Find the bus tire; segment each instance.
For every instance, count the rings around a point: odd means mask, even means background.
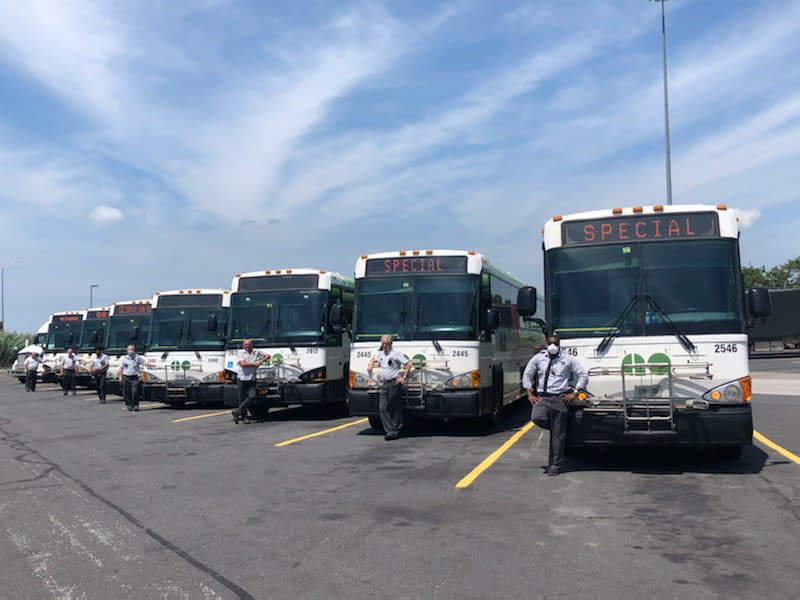
[[[381,420],[379,416],[369,416],[368,418],[369,424],[372,428],[379,431],[383,431],[383,426]]]
[[[268,406],[260,406],[256,407],[249,407],[248,409],[250,413],[254,418],[259,419],[266,419],[268,415],[270,407]]]
[[[731,460],[735,460],[740,458],[742,454],[743,450],[743,445],[727,445],[716,448],[717,455],[721,458]]]

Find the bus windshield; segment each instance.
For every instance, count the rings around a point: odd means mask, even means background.
[[[546,263],[550,320],[556,333],[563,338],[586,337],[602,337],[608,334],[636,336],[645,335],[669,335],[671,331],[667,318],[684,334],[701,333],[740,333],[744,331],[741,282],[736,241],[732,239],[640,243],[552,249],[547,253]]]
[[[228,310],[224,308],[199,307],[185,308],[162,308],[154,309],[152,313],[152,321],[148,350],[199,350],[220,349],[224,348],[224,338],[222,334],[225,330],[227,320]],[[208,332],[208,317],[213,314],[217,316],[217,332]]]
[[[82,321],[75,322],[54,322],[50,325],[47,337],[46,351],[60,351],[70,347],[76,348],[80,343],[80,336]]]
[[[145,346],[149,332],[151,316],[148,314],[141,316],[135,316],[123,315],[111,317],[108,329],[108,339],[106,351],[113,353],[120,353],[124,352],[128,344],[135,343],[137,352],[144,352]],[[132,336],[138,332],[138,337],[135,341]]]
[[[328,290],[282,290],[284,291],[238,292],[231,297],[231,331],[228,342],[239,345],[244,339],[250,339],[257,345],[277,345],[289,343],[308,343],[321,341],[325,330],[325,311],[328,294]]]
[[[478,310],[479,288],[477,275],[424,276],[367,278],[358,280],[356,284],[356,311],[354,327],[355,340],[374,340],[385,334],[391,334],[399,340],[424,339],[476,340],[478,333],[477,318]]]
[[[97,347],[103,347],[105,339],[105,334],[108,324],[108,318],[100,319],[87,319],[83,321],[81,339],[81,343],[79,349],[80,352],[89,352],[93,350]]]

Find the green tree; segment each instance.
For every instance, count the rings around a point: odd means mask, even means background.
[[[800,288],[800,257],[787,261],[786,263],[768,269],[764,266],[759,267],[747,266],[742,269],[744,282],[747,289],[757,286],[762,286],[771,289],[779,289]]]
[[[0,332],[0,367],[6,368],[11,366],[17,355],[17,351],[25,346],[25,340],[33,340],[33,335],[13,332]]]

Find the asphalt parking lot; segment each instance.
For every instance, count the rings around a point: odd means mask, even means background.
[[[409,428],[407,437],[388,443],[361,418],[327,416],[303,409],[279,410],[265,420],[235,427],[227,410],[174,409],[147,403],[139,413],[128,413],[119,400],[99,406],[92,391],[64,398],[54,385],[42,385],[32,394],[10,376],[0,376],[0,561],[0,596],[7,598],[457,598],[797,598],[800,582],[796,560],[800,546],[800,359],[753,360],[756,442],[735,462],[702,452],[657,450],[583,452],[571,457],[565,473],[553,479],[541,475],[547,456],[547,436],[528,425],[525,405],[508,410],[498,428],[487,432],[475,423],[419,424]]]

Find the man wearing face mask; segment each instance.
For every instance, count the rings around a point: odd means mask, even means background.
[[[391,335],[384,335],[381,339],[381,348],[370,359],[367,369],[367,374],[371,377],[373,368],[377,362],[382,371],[383,381],[379,390],[379,412],[385,433],[384,440],[389,441],[398,439],[403,425],[403,408],[399,393],[402,385],[405,380],[412,365],[401,353],[392,348],[393,339]]]
[[[139,411],[139,379],[141,368],[145,363],[144,358],[136,354],[134,345],[130,343],[127,347],[127,354],[123,356],[120,362],[120,381],[122,385],[123,397],[128,411]]]
[[[546,474],[550,476],[559,475],[565,453],[569,402],[575,398],[577,392],[584,390],[588,382],[588,376],[584,368],[577,359],[561,350],[559,337],[552,335],[547,337],[547,348],[532,357],[525,368],[523,375],[523,386],[526,390],[528,399],[533,406],[531,420],[539,427],[550,430],[549,456]],[[576,380],[575,388],[570,388],[569,381],[573,376]],[[536,389],[532,388],[536,380]]]

